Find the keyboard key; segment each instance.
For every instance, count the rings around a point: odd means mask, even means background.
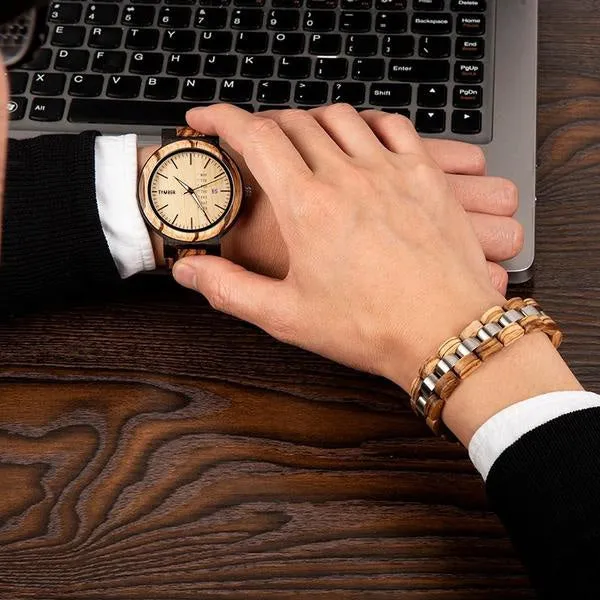
[[[449,37],[425,36],[420,38],[419,49],[419,56],[426,58],[445,58],[450,56],[451,52],[451,41]]]
[[[111,49],[119,48],[121,44],[123,29],[116,27],[95,27],[90,32],[88,43],[91,48]]]
[[[183,83],[182,99],[198,102],[209,101],[213,99],[216,92],[216,82],[214,79],[196,78],[197,79],[187,78]]]
[[[228,52],[231,48],[233,37],[231,32],[225,31],[219,32],[209,31],[207,32],[202,32],[200,36],[199,50],[205,52]]]
[[[422,60],[402,60],[392,59],[389,65],[389,79],[399,81],[422,82],[443,82],[449,79],[450,64],[446,61]]]
[[[413,36],[388,36],[383,37],[383,55],[391,57],[409,57],[414,54],[415,40]]]
[[[60,25],[55,27],[54,31],[51,38],[51,43],[53,46],[66,47],[77,47],[83,44],[85,37],[85,28],[77,26],[64,26]]]
[[[130,100],[74,99],[71,103],[68,119],[72,122],[85,124],[94,123],[103,123],[137,125],[141,124],[159,126],[179,126],[185,122],[185,117],[188,110],[201,105],[197,103],[185,102],[151,102],[136,100]]]
[[[415,127],[419,133],[443,133],[446,127],[446,115],[444,110],[425,110],[421,109],[417,111]]]
[[[316,62],[315,71],[315,77],[319,79],[334,80],[344,79],[346,77],[348,70],[348,61],[344,58],[318,58]]]
[[[130,29],[127,33],[125,47],[129,49],[145,51],[150,50],[154,50],[158,47],[159,37],[159,33],[157,30],[141,29]]]
[[[432,108],[445,106],[447,102],[447,88],[443,85],[420,85],[418,89],[417,100],[419,106],[432,107]]]
[[[82,10],[82,6],[79,4],[71,2],[55,2],[50,5],[48,15],[48,19],[50,22],[62,24],[77,24],[81,18]]]
[[[171,54],[167,61],[167,74],[178,76],[192,76],[199,73],[201,60],[197,54]]]
[[[179,82],[176,78],[158,77],[150,77],[147,81],[145,86],[144,95],[146,98],[158,100],[169,100],[177,97],[179,86]]]
[[[30,76],[26,73],[14,71],[8,71],[10,92],[13,95],[20,95],[26,92],[27,84]]]
[[[137,53],[132,54],[129,67],[129,71],[132,73],[150,75],[159,73],[162,71],[163,61],[163,55],[160,53]]]
[[[481,132],[482,128],[482,113],[479,111],[462,111],[458,110],[453,112],[452,121],[452,130],[454,133],[466,135],[475,135]]]
[[[158,19],[158,25],[162,27],[175,28],[185,28],[189,27],[192,15],[192,12],[190,8],[182,7],[163,7],[160,11]]]
[[[378,106],[404,106],[411,104],[412,92],[412,87],[408,84],[375,83],[371,85],[369,101],[372,104]]]
[[[322,32],[332,31],[335,27],[336,19],[336,15],[334,11],[306,11],[304,18],[303,27],[305,31]]]
[[[273,8],[299,8],[303,5],[303,0],[272,0],[272,4]]]
[[[44,98],[45,99],[34,98],[32,104],[29,116],[30,120],[49,122],[60,121],[63,116],[66,104],[65,100]]]
[[[477,86],[456,86],[454,89],[453,100],[453,104],[456,108],[471,109],[480,108],[483,103],[483,91],[481,87]]]
[[[369,12],[361,11],[359,12],[342,12],[340,19],[340,30],[342,31],[355,33],[366,32],[370,31],[371,27],[371,15]]]
[[[277,104],[287,103],[289,101],[291,86],[290,81],[261,81],[258,86],[257,100],[262,103]]]
[[[104,84],[104,77],[101,75],[83,75],[79,74],[72,77],[69,88],[69,93],[71,96],[84,97],[96,97],[101,95]]]
[[[88,6],[85,18],[85,22],[88,24],[92,24],[102,26],[108,26],[116,24],[119,13],[119,7],[114,5],[102,4],[92,4]]]
[[[294,99],[296,103],[306,105],[319,105],[327,102],[329,93],[329,87],[327,83],[323,82],[298,82],[296,86]]]
[[[417,13],[413,15],[412,22],[412,32],[425,35],[433,35],[448,34],[452,32],[452,15],[445,13],[430,14],[424,13]]]
[[[278,33],[273,37],[272,48],[272,52],[276,54],[283,54],[290,55],[302,53],[305,45],[305,36],[301,33]]]
[[[340,34],[314,34],[310,36],[309,47],[309,53],[317,55],[335,55],[339,54],[341,50],[342,38]]]
[[[483,58],[485,53],[485,41],[481,38],[466,38],[458,38],[456,42],[456,48],[455,53],[457,58],[470,60]]]
[[[226,77],[235,75],[237,68],[237,57],[232,55],[213,55],[215,54],[206,56],[204,71],[205,75],[213,77]]]
[[[195,50],[196,44],[196,33],[192,31],[171,30],[167,30],[164,35],[162,48],[174,52],[189,52]],[[151,32],[159,34],[157,33],[159,32],[153,31]]]
[[[298,29],[300,21],[300,12],[296,10],[277,9],[269,11],[267,19],[267,27],[272,30],[281,31],[292,31]]]
[[[57,54],[54,66],[55,69],[61,71],[69,71],[73,72],[86,70],[89,62],[90,54],[87,50],[74,50],[60,49]]]
[[[307,0],[307,8],[320,9],[332,9],[337,8],[338,4],[338,0]]]
[[[22,120],[25,115],[28,102],[26,98],[18,97],[12,97],[7,104],[7,110],[10,121],[15,121]]]
[[[56,96],[63,93],[66,82],[66,77],[64,74],[42,73],[35,73],[33,77],[30,89],[30,92],[35,95],[48,96]]]
[[[46,70],[50,65],[52,58],[52,50],[48,49],[38,49],[29,61],[21,65],[20,64],[20,68],[27,70],[31,70],[40,71]]]
[[[264,6],[265,2],[265,0],[235,0],[235,6],[251,8],[260,8]]]
[[[465,35],[480,36],[485,33],[486,25],[485,17],[483,15],[469,14],[467,15],[459,15],[457,21],[457,33],[460,35]]]
[[[333,84],[332,102],[337,103],[347,103],[356,106],[363,104],[365,99],[365,84],[354,82],[342,82]]]
[[[230,0],[198,0],[198,4],[202,6],[222,6],[226,7],[230,4]]]
[[[353,56],[372,56],[377,54],[378,48],[378,37],[375,35],[351,35],[347,37],[346,46],[346,54]]]
[[[126,99],[136,98],[139,94],[141,87],[141,77],[116,75],[109,78],[106,93],[108,97]]]
[[[195,27],[203,29],[221,29],[225,27],[227,23],[227,10],[223,8],[199,8],[196,14]]]
[[[311,59],[306,57],[281,57],[279,64],[278,74],[279,78],[294,79],[306,78],[310,76],[312,66]]]
[[[277,105],[267,104],[263,104],[259,106],[259,112],[271,111],[288,109],[291,107],[287,105]]]
[[[341,0],[341,8],[347,10],[370,10],[372,6],[372,0]]]
[[[484,67],[482,63],[478,62],[457,62],[455,65],[455,81],[461,83],[470,83],[474,84],[483,82]]]
[[[254,82],[249,80],[224,79],[221,85],[220,98],[221,101],[234,103],[239,102],[247,102],[252,99],[254,88]]]
[[[271,77],[274,71],[274,58],[270,56],[245,56],[242,58],[241,73],[242,77],[249,77],[257,79]]]
[[[477,11],[482,12],[487,9],[487,4],[486,0],[452,0],[451,7],[452,11]]]
[[[141,5],[139,6],[127,6],[124,10],[121,22],[124,25],[136,27],[145,27],[153,25],[156,13],[154,7]]]
[[[384,78],[385,62],[383,59],[364,59],[360,58],[354,60],[352,74],[352,78],[359,80],[379,80]]]
[[[263,11],[255,9],[237,9],[233,11],[231,18],[231,28],[236,29],[253,30],[262,28],[263,18]]]
[[[413,0],[413,9],[417,11],[422,10],[422,11],[433,10],[444,10],[444,0]]]
[[[405,10],[407,7],[407,0],[376,0],[375,5],[377,10]]]
[[[408,16],[404,13],[382,12],[377,14],[376,19],[376,26],[375,24],[376,31],[384,33],[403,33],[407,31],[408,25]]]
[[[269,38],[267,33],[259,32],[239,32],[236,43],[236,52],[254,54],[259,54],[267,51]]]
[[[92,64],[92,70],[97,72],[106,73],[118,73],[124,71],[126,60],[126,52],[106,51],[97,51],[95,54]]]

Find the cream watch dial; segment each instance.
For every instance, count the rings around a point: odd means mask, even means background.
[[[162,159],[155,168],[150,178],[148,189],[149,200],[154,211],[161,221],[175,229],[187,232],[203,231],[217,224],[226,214],[233,200],[233,189],[231,177],[228,171],[220,160],[200,150],[186,149],[171,154]]]

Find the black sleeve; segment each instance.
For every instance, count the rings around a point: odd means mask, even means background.
[[[583,600],[600,598],[600,409],[593,408],[565,415],[529,432],[503,453],[492,467],[487,480],[487,491],[493,507],[505,525],[522,559],[541,598],[563,600],[572,599]]]
[[[28,308],[79,299],[85,295],[104,290],[120,281],[118,273],[103,233],[97,207],[95,188],[95,133],[85,133],[80,135],[46,136],[28,140],[10,140],[9,144],[5,196],[2,250],[0,257],[0,317]]]

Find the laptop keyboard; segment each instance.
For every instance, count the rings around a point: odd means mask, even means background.
[[[9,73],[12,93],[9,111],[15,130],[76,131],[95,127],[103,130],[151,132],[153,128],[182,124],[189,107],[228,101],[252,112],[291,107],[307,108],[342,101],[361,109],[372,108],[407,115],[423,134],[482,143],[491,141],[495,0],[95,0],[52,2],[48,10],[46,40],[30,60]]]

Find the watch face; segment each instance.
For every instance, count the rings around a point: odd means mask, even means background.
[[[154,169],[148,183],[148,197],[152,208],[160,221],[174,230],[191,233],[204,231],[217,225],[227,214],[233,200],[233,185],[230,172],[218,158],[201,150],[190,148],[172,153],[163,158]]]

